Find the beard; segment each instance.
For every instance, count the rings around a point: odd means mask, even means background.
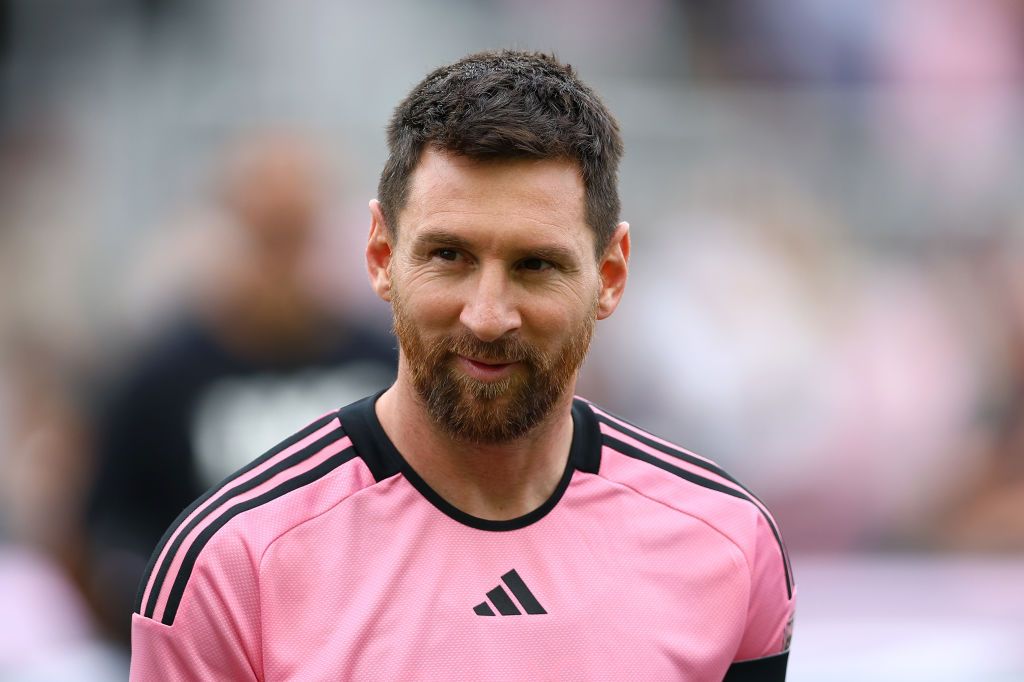
[[[394,330],[407,363],[413,385],[434,423],[455,440],[478,444],[492,444],[508,442],[524,436],[547,418],[557,402],[570,387],[588,351],[596,320],[597,296],[583,321],[570,333],[561,347],[548,354],[516,336],[504,337],[492,342],[482,342],[470,332],[430,339],[424,338],[416,326],[399,296],[393,291]],[[456,364],[459,356],[497,363],[518,362],[511,374],[495,381],[480,381],[458,370]]]

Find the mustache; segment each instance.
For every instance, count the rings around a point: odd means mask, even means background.
[[[437,350],[446,354],[459,355],[487,362],[502,363],[521,362],[537,366],[545,366],[544,355],[534,347],[515,336],[500,339],[490,342],[484,342],[473,336],[464,334],[447,338],[447,343],[439,344]]]

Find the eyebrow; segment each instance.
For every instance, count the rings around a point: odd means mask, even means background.
[[[421,247],[436,245],[464,249],[472,251],[473,247],[471,242],[463,237],[448,230],[443,229],[429,229],[417,235],[414,241],[414,247]],[[526,258],[537,258],[572,266],[577,260],[575,253],[570,249],[556,245],[543,245],[535,247],[522,248],[518,256]]]
[[[443,229],[429,229],[417,235],[414,241],[414,246],[419,247],[430,245],[439,245],[450,246],[458,248],[469,249],[471,245],[469,241],[459,235]]]

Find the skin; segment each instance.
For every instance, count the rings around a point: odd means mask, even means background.
[[[562,160],[516,160],[481,162],[431,149],[422,155],[412,179],[407,203],[398,217],[397,239],[387,228],[378,201],[370,201],[371,226],[365,258],[373,289],[389,303],[397,290],[421,334],[432,339],[468,331],[484,343],[514,335],[548,353],[556,351],[590,314],[600,321],[613,313],[621,298],[627,278],[630,244],[628,223],[619,223],[603,256],[594,258],[594,234],[584,220],[584,187],[577,166]],[[521,439],[485,445],[456,442],[433,422],[410,379],[408,360],[400,349],[397,382],[376,403],[376,412],[386,433],[417,473],[444,499],[464,512],[483,519],[508,520],[529,513],[551,497],[564,470],[572,438],[571,406],[575,377],[546,418]],[[454,360],[456,369],[480,381],[491,381],[520,370],[515,363],[484,363],[460,356]]]

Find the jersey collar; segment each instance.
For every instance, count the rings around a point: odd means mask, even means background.
[[[409,464],[387,436],[377,417],[374,407],[383,390],[376,394],[351,404],[337,412],[345,433],[350,437],[356,450],[378,482],[400,473],[436,508],[458,522],[477,529],[492,531],[507,531],[526,527],[546,516],[557,504],[567,489],[575,471],[597,473],[600,466],[601,440],[597,419],[586,402],[576,397],[572,403],[573,436],[565,471],[551,496],[536,509],[520,517],[500,521],[484,519],[470,515],[450,504],[430,487]]]

